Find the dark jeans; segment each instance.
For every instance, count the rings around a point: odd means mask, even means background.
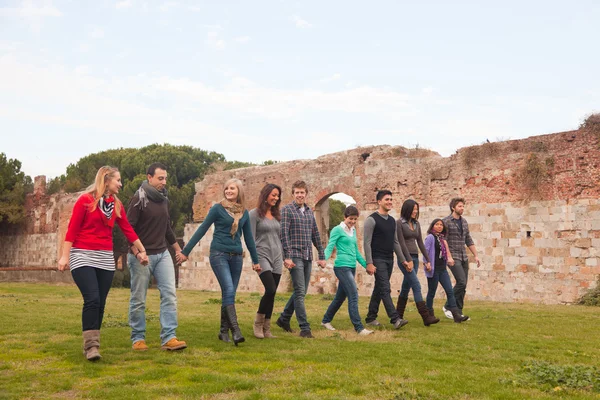
[[[242,270],[243,259],[241,254],[226,253],[217,251],[211,251],[210,254],[209,259],[211,267],[220,285],[222,294],[222,305],[223,307],[235,304],[235,296]]]
[[[347,297],[348,299],[348,313],[356,331],[359,332],[364,329],[360,316],[358,308],[358,293],[355,278],[356,269],[348,267],[334,267],[334,272],[339,281],[338,287],[334,298],[327,310],[323,318],[322,322],[327,323],[332,321],[335,315]]]
[[[455,260],[455,265],[449,268],[451,270],[456,282],[453,290],[456,301],[456,305],[461,313],[462,313],[468,280],[469,264],[468,260]],[[446,308],[448,308],[449,304],[447,301]]]
[[[408,298],[409,292],[412,288],[415,302],[419,302],[423,301],[420,283],[417,276],[419,264],[419,260],[418,255],[412,255],[411,253],[413,264],[413,269],[411,272],[407,272],[406,268],[401,264],[398,265],[400,269],[404,275],[404,277],[401,288],[400,297],[404,298]]]
[[[82,312],[82,331],[93,330],[98,330],[101,328],[107,296],[111,287],[114,271],[110,271],[92,267],[80,267],[71,271],[72,277],[79,289],[83,297],[84,301]]]
[[[380,301],[382,301],[386,310],[387,314],[390,319],[391,323],[395,323],[399,318],[398,312],[397,312],[390,294],[390,280],[393,270],[394,262],[393,258],[389,259],[374,259],[373,262],[376,268],[375,279],[375,286],[370,300],[366,322],[370,322],[376,319],[378,314]]]
[[[446,308],[452,308],[457,306],[456,300],[452,289],[452,285],[450,277],[446,268],[440,271],[438,269],[434,269],[434,274],[432,278],[427,278],[428,282],[427,305],[428,309],[432,309],[437,288],[439,283],[441,284],[447,295],[447,299]]]
[[[265,271],[259,275],[260,278],[265,288],[265,292],[260,302],[258,310],[258,314],[264,314],[266,319],[270,319],[272,315],[276,293],[281,278],[281,274],[275,274],[270,271]]]
[[[310,278],[312,267],[312,261],[299,258],[292,258],[292,260],[295,265],[290,271],[294,292],[288,301],[281,315],[282,320],[289,322],[295,311],[297,320],[302,331],[310,331],[310,325],[307,320],[307,316],[305,306],[305,296],[310,282]]]

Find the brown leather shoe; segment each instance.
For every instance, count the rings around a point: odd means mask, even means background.
[[[132,346],[132,349],[136,351],[146,351],[149,349],[147,345],[146,344],[145,340],[138,340],[140,341],[136,341]]]
[[[161,350],[165,350],[172,351],[185,349],[187,346],[186,342],[182,341],[180,341],[176,338],[171,338],[168,342],[161,346]]]

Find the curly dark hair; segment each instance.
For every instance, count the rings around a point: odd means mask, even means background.
[[[281,198],[282,190],[280,186],[271,183],[267,183],[263,188],[260,193],[258,198],[257,209],[258,214],[260,218],[264,218],[268,209],[270,208],[271,214],[277,221],[281,220],[280,210],[279,207],[281,202]],[[279,194],[279,198],[274,206],[270,207],[267,202],[268,197],[274,189],[278,190]]]

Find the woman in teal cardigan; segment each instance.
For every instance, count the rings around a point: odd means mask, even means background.
[[[329,242],[325,252],[325,259],[329,259],[335,247],[337,250],[337,254],[334,264],[334,272],[339,281],[337,292],[332,302],[328,308],[322,320],[322,326],[330,330],[335,330],[331,323],[335,315],[347,297],[348,299],[348,311],[351,320],[357,333],[361,335],[367,335],[374,332],[363,327],[358,309],[358,293],[355,281],[356,263],[358,262],[366,269],[366,261],[359,251],[357,243],[357,238],[355,226],[359,215],[358,209],[354,206],[348,206],[344,212],[345,219],[337,226],[332,229]]]
[[[252,235],[248,211],[243,207],[244,199],[242,182],[232,178],[224,184],[224,199],[220,202],[213,205],[205,219],[184,248],[180,257],[180,261],[186,261],[191,251],[207,232],[211,225],[215,227],[211,244],[209,262],[220,285],[222,293],[221,324],[219,339],[225,342],[230,342],[228,330],[232,331],[234,345],[245,341],[238,324],[235,306],[235,296],[242,270],[243,258],[241,240],[242,232],[247,247],[251,255],[254,271],[260,272],[260,268],[255,243]]]

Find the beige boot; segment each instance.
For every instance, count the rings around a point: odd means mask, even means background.
[[[263,331],[264,324],[265,320],[265,314],[256,313],[256,317],[254,323],[254,336],[260,339],[262,339],[265,337]]]
[[[83,348],[84,354],[88,361],[95,361],[100,360],[101,356],[99,352],[100,342],[100,330],[89,330],[87,331],[83,331],[84,346]]]
[[[276,338],[276,336],[272,335],[270,328],[271,320],[270,318],[264,320],[263,331],[264,338]]]

